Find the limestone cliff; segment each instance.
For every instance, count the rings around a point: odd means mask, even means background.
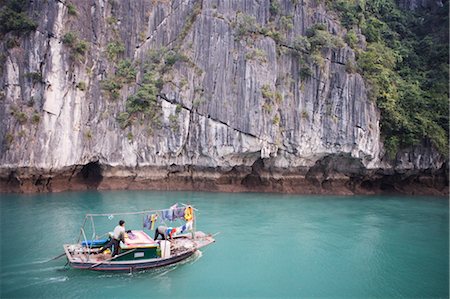
[[[92,188],[198,188],[212,190],[304,192],[334,192],[323,181],[330,181],[322,171],[316,176],[318,166],[326,156],[359,163],[349,174],[342,168],[334,178],[348,193],[361,191],[379,169],[431,170],[434,174],[445,165],[445,159],[431,150],[406,152],[396,161],[385,160],[379,125],[380,116],[375,103],[368,98],[366,84],[361,76],[349,67],[355,63],[355,52],[343,41],[346,33],[335,14],[327,12],[323,2],[310,0],[290,1],[250,0],[246,1],[150,0],[82,0],[76,1],[32,1],[28,13],[37,15],[37,30],[17,37],[6,34],[1,44],[5,54],[0,82],[3,89],[0,110],[0,157],[2,190],[37,191]],[[321,45],[315,58],[302,44],[313,42],[307,38],[315,35],[314,29],[334,41],[332,45]]]

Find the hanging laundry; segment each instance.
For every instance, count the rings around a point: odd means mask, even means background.
[[[185,209],[187,208],[184,207],[179,207],[175,209],[174,210],[174,219],[184,218],[185,213]]]
[[[193,208],[191,206],[187,206],[185,210],[185,214],[184,217],[186,221],[191,221],[193,218]]]
[[[147,215],[144,217],[143,226],[144,228],[151,229],[151,215]]]
[[[163,220],[173,221],[174,220],[173,211],[172,209],[165,209],[167,210],[162,210],[161,212],[161,216]]]
[[[188,222],[181,226],[177,227],[177,231],[181,233],[185,233],[184,232],[192,230],[193,226],[193,225],[192,221],[188,221]]]
[[[156,222],[158,215],[156,214],[152,214],[151,217],[151,225],[150,230],[153,230],[154,228],[154,226]]]
[[[185,207],[180,207],[180,209],[177,205],[179,204],[173,204],[169,209],[163,210],[162,209],[161,216],[163,220],[173,221],[179,218],[180,218],[184,217],[184,213]]]
[[[185,227],[186,225],[186,230],[192,230],[193,228],[193,222],[192,220],[187,222],[186,221]]]

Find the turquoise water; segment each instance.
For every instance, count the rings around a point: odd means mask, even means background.
[[[1,195],[1,298],[238,298],[242,297],[301,298],[321,297],[334,298],[410,298],[449,297],[449,202],[447,198],[405,197],[368,197],[298,196],[267,194],[238,194],[182,192],[122,192],[94,192],[27,195]],[[175,202],[190,202],[200,210],[197,226],[202,231],[218,233],[215,243],[184,263],[160,269],[134,273],[103,273],[64,268],[65,258],[45,262],[62,253],[62,244],[76,241],[85,214],[167,208]],[[97,229],[112,230],[118,220],[105,218]],[[127,229],[140,228],[140,220],[125,217]]]

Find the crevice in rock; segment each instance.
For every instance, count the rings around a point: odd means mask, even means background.
[[[362,188],[368,190],[372,190],[374,187],[374,185],[372,181],[368,180],[363,180],[365,181],[362,181],[360,185],[361,187]]]
[[[272,145],[277,145],[274,143],[268,142],[255,135],[238,129],[231,126],[227,123],[221,120],[214,118],[209,115],[205,115],[200,113],[196,110],[194,110],[174,100],[172,100],[168,98],[163,94],[159,94],[158,96],[163,100],[175,105],[179,105],[184,109],[185,109],[191,112],[191,113],[195,113],[200,116],[205,117],[213,121],[224,125],[233,130],[246,135],[261,140],[259,141],[264,141]]]
[[[20,189],[21,183],[21,182],[17,175],[16,171],[11,171],[8,177],[7,182],[11,187],[11,189]]]
[[[52,192],[53,191],[51,181],[52,183],[52,177],[50,177],[46,180],[48,181],[46,182],[45,186],[48,191],[48,192]]]
[[[97,189],[97,188],[103,180],[102,169],[100,164],[98,160],[93,162],[89,162],[88,164],[84,165],[80,171],[77,175],[78,179],[87,186],[88,189]]]
[[[71,175],[69,177],[68,181],[70,182],[75,175],[78,169],[78,166],[74,166],[72,170]]]
[[[126,187],[125,186],[125,190],[129,190],[132,185],[132,184],[136,182],[136,179],[138,175],[137,173],[133,173],[133,175],[131,179],[128,183]]]
[[[47,187],[48,179],[43,178],[42,174],[41,176],[40,174],[37,179],[34,180],[33,185],[36,187],[37,192],[44,192],[49,189]],[[34,179],[34,175],[33,178]]]
[[[251,173],[246,176],[241,182],[241,184],[248,188],[255,189],[257,190],[258,188],[267,184],[268,183],[263,181],[260,175],[261,172],[264,168],[264,162],[262,158],[258,158],[253,164]]]
[[[153,32],[148,35],[144,41],[136,45],[136,49],[140,49],[143,45],[153,38],[158,31],[162,26],[164,30],[164,25],[167,19],[171,17],[178,9],[181,4],[179,4],[175,7],[174,8],[173,4],[172,2],[171,11],[156,27],[153,31]],[[165,46],[169,46],[177,40],[178,36],[172,40],[168,42],[167,43]]]
[[[350,154],[332,154],[324,157],[316,162],[315,165],[310,168],[306,174],[305,178],[312,184],[319,187],[330,186],[326,182],[337,176],[343,176],[352,181],[348,186],[353,190],[358,183],[356,178],[365,176],[366,169],[362,163],[361,159],[352,157]]]
[[[42,175],[38,175],[40,176],[34,181],[34,185],[37,186],[41,185],[43,184]]]

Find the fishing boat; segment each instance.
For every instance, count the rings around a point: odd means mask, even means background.
[[[64,251],[70,266],[77,269],[101,271],[132,271],[165,266],[177,263],[188,258],[201,248],[215,242],[214,236],[196,230],[196,209],[190,205],[176,204],[167,209],[125,213],[101,214],[86,214],[77,243],[63,245]],[[108,244],[113,236],[111,232],[97,237],[95,224],[97,219],[104,219],[113,220],[119,217],[128,218],[133,217],[141,217],[143,229],[135,229],[129,230],[125,233],[124,240],[120,242],[118,254],[112,257],[110,250],[104,251],[104,247]],[[156,230],[161,226],[164,230],[163,240],[151,238],[147,232]],[[87,239],[87,226],[92,234],[91,238]]]

